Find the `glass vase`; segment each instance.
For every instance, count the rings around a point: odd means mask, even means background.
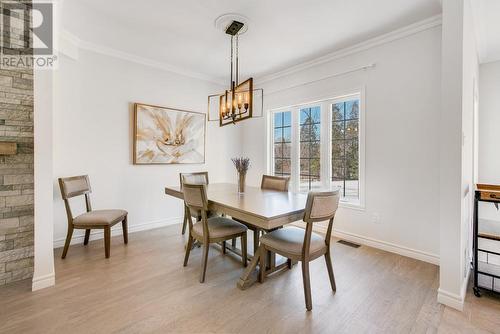
[[[245,187],[245,185],[246,173],[239,173],[238,176],[238,191],[240,194],[244,193]]]

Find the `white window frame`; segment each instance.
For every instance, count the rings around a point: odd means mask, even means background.
[[[321,142],[320,157],[321,165],[320,176],[323,189],[331,189],[331,163],[332,135],[331,131],[332,127],[332,105],[351,100],[355,98],[359,99],[359,133],[358,137],[359,143],[359,199],[355,200],[342,198],[340,205],[342,207],[360,210],[364,210],[365,206],[365,155],[366,151],[365,138],[365,89],[352,89],[350,93],[340,94],[335,97],[325,98],[312,102],[303,103],[290,106],[271,109],[267,112],[268,120],[268,154],[267,172],[274,175],[274,113],[291,111],[291,175],[290,190],[294,192],[300,192],[300,127],[299,123],[300,109],[321,106],[321,131],[320,138]]]

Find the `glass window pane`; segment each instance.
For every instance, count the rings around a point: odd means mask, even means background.
[[[332,117],[333,121],[339,121],[344,120],[344,103],[338,103],[332,105]]]
[[[312,121],[311,113],[311,109],[309,108],[305,108],[307,109],[301,109],[300,112],[300,124],[310,124]]]
[[[342,187],[342,195],[344,198],[355,199],[359,198],[359,109],[359,99],[352,100],[332,105],[332,186],[338,186]]]
[[[309,169],[310,175],[316,176],[318,179],[319,181],[320,173],[320,159],[311,159],[310,162],[310,171]]]
[[[275,143],[279,143],[283,141],[282,128],[279,128],[274,130],[274,141]]]
[[[320,123],[321,120],[320,113],[321,110],[319,106],[317,107],[311,108],[311,114],[312,122],[316,123]]]
[[[291,172],[291,160],[289,159],[284,159],[283,162],[283,174],[290,174]]]
[[[317,142],[311,142],[310,144],[309,153],[311,158],[320,158],[320,143],[319,141]]]
[[[274,116],[274,127],[279,127],[283,126],[282,123],[283,113],[279,112],[280,113],[275,113]]]
[[[310,147],[309,142],[304,142],[306,143],[300,143],[300,157],[302,158],[306,158],[310,157]]]
[[[343,159],[344,155],[344,141],[342,140],[335,140],[333,141],[332,142],[332,159]]]
[[[343,139],[344,137],[344,122],[342,121],[338,122],[333,122],[332,125],[332,138],[335,139]]]
[[[283,144],[279,143],[281,144],[274,144],[274,156],[275,158],[279,158],[283,157]]]
[[[302,159],[301,157],[300,162],[300,174],[308,176],[309,174],[309,159]]]
[[[291,112],[284,112],[283,115],[283,126],[291,126]]]
[[[282,151],[283,153],[283,157],[289,159],[291,158],[291,145],[290,143],[286,143],[284,144],[283,145]]]
[[[358,138],[358,120],[352,120],[346,122],[345,131],[346,139]]]
[[[310,137],[312,141],[319,141],[320,139],[320,128],[321,130],[320,124],[315,124],[311,125],[311,129]]]
[[[352,101],[346,102],[346,119],[358,119],[359,117],[359,101],[357,100]]]
[[[311,126],[309,125],[301,125],[300,128],[300,141],[303,142],[308,142],[312,140],[311,137]]]
[[[282,170],[283,160],[279,159],[275,159],[274,170],[276,174],[282,173]]]
[[[291,127],[287,127],[283,128],[283,140],[286,142],[291,142]]]

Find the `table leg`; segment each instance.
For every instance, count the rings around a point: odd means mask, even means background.
[[[260,258],[258,253],[256,253],[252,258],[251,262],[250,263],[244,271],[237,283],[237,287],[242,290],[245,290],[253,284],[257,279],[257,277],[252,275],[257,268],[258,263]]]
[[[261,230],[257,228],[256,227],[253,231],[253,252],[254,256],[255,256],[259,246],[260,242],[260,232]]]

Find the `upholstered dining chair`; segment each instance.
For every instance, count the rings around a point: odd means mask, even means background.
[[[104,229],[105,257],[109,259],[110,251],[111,227],[120,222],[122,223],[124,244],[128,244],[128,239],[127,220],[128,212],[124,210],[92,210],[90,197],[91,189],[90,183],[88,175],[63,178],[58,179],[62,197],[64,201],[67,215],[68,225],[67,235],[62,255],[63,260],[66,257],[74,229],[85,229],[84,245],[88,245],[91,229]],[[74,197],[85,195],[86,212],[76,217],[73,216],[69,200]]]
[[[242,263],[245,268],[247,264],[247,227],[229,218],[216,216],[209,218],[207,217],[208,203],[206,185],[202,184],[192,184],[184,183],[182,188],[184,197],[185,204],[189,209],[200,213],[201,219],[193,225],[191,215],[188,217],[189,233],[184,262],[184,266],[187,266],[194,239],[203,244],[203,249],[200,279],[200,284],[205,281],[209,247],[211,243],[226,242],[224,241],[239,237],[241,238],[242,252]]]
[[[195,172],[193,173],[180,173],[179,176],[181,189],[183,184],[183,183],[198,184],[203,184],[208,185],[209,183],[208,172]],[[188,217],[193,216],[198,220],[202,217],[197,216],[197,212],[191,212],[186,205],[184,208],[184,216],[182,230],[182,235],[185,235],[186,228],[188,221]],[[209,211],[209,216],[213,215]]]
[[[263,175],[261,182],[261,189],[272,190],[279,191],[288,192],[288,190],[290,179],[289,177],[281,177],[277,176]],[[254,239],[253,237],[254,253],[258,247],[258,242],[260,235],[261,231],[255,228],[250,224],[245,224],[245,222],[240,221],[253,231]],[[235,244],[235,240],[233,240],[232,245],[234,248]]]
[[[281,177],[277,176],[263,175],[261,183],[261,189],[266,189],[271,190],[282,191],[287,192],[288,190],[290,179],[289,177]]]
[[[259,259],[260,270],[259,279],[261,282],[265,281],[267,252],[270,251],[277,253],[290,259],[302,262],[302,273],[306,307],[309,312],[312,308],[312,303],[309,270],[309,262],[321,256],[325,257],[326,264],[332,290],[336,292],[336,286],[330,252],[330,241],[334,218],[338,206],[340,195],[338,190],[331,192],[311,192],[308,196],[303,220],[306,224],[306,230],[296,227],[286,227],[266,234],[260,238]],[[327,231],[325,237],[312,232],[313,224],[321,221],[329,221]]]

